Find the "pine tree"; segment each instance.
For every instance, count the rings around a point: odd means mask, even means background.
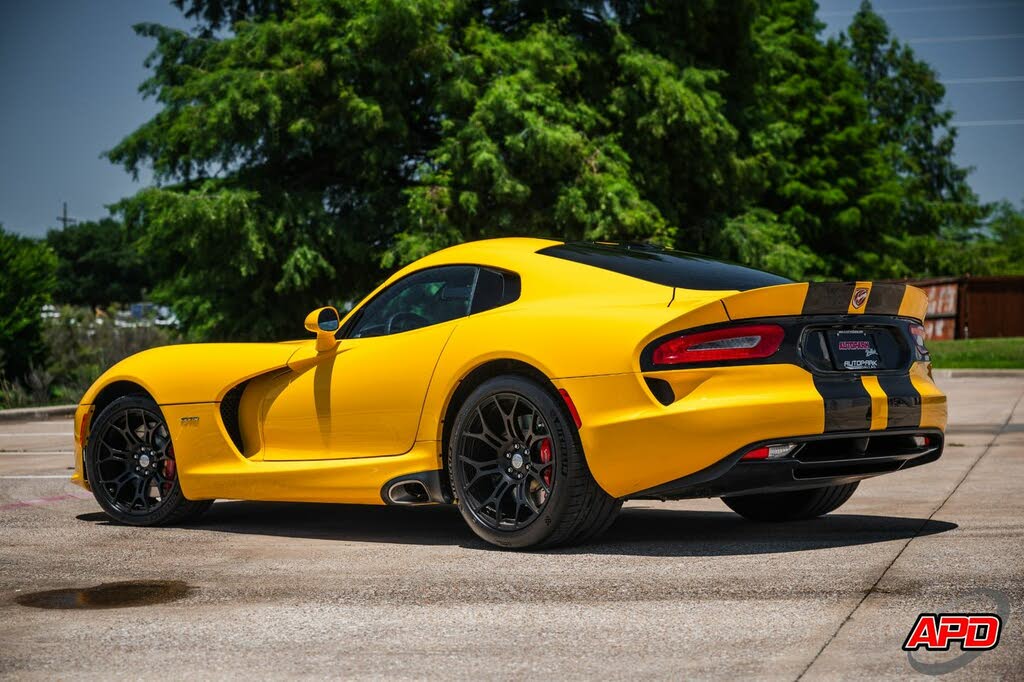
[[[901,190],[879,147],[879,128],[870,120],[860,77],[850,64],[848,51],[835,40],[823,41],[818,37],[823,26],[815,16],[816,4],[811,0],[787,0],[768,7],[758,20],[756,31],[764,72],[758,90],[758,119],[751,134],[752,147],[763,168],[764,185],[754,204],[774,220],[783,237],[805,246],[821,261],[815,269],[828,277],[868,277],[877,266],[877,246],[896,218]]]
[[[148,24],[136,29],[157,42],[142,91],[162,109],[108,153],[132,172],[150,165],[158,181],[116,207],[157,282],[150,296],[171,304],[193,338],[280,338],[293,335],[306,309],[354,300],[394,268],[442,246],[470,239],[509,235],[648,241],[735,259],[797,278],[894,276],[948,262],[935,256],[937,234],[976,221],[980,209],[952,155],[955,136],[934,72],[897,41],[866,4],[844,40],[824,40],[813,0],[686,2],[664,0],[174,0],[198,25],[189,32]]]
[[[870,1],[864,0],[850,25],[843,43],[849,46],[853,65],[863,77],[870,116],[880,130],[880,141],[890,162],[900,177],[904,194],[897,228],[906,233],[939,235],[939,231],[974,226],[984,213],[967,181],[968,170],[960,167],[954,161],[956,130],[951,124],[953,114],[944,104],[945,90],[934,70],[926,63],[918,59],[909,46],[892,37],[884,19],[874,12]]]

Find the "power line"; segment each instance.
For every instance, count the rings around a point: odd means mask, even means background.
[[[987,120],[965,121],[952,121],[951,126],[959,128],[970,127],[987,127],[1010,126],[1024,125],[1024,119],[1004,119],[1002,120]]]
[[[908,43],[919,44],[925,44],[966,42],[983,41],[1006,40],[1011,40],[1024,38],[1024,33],[1013,33],[1009,34],[973,35],[950,36],[944,37],[932,37],[912,38],[904,41]]]
[[[996,83],[1024,82],[1024,75],[1018,76],[995,76],[948,79],[941,79],[940,82],[945,85],[975,84]]]
[[[887,9],[874,9],[875,13],[880,15],[926,13],[987,9],[999,9],[1024,7],[1024,2],[1004,2],[1002,3],[972,4],[966,5],[937,5]],[[818,16],[825,17],[853,16],[859,10],[849,10],[847,11],[836,11],[822,12]]]

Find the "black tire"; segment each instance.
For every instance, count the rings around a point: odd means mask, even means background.
[[[119,523],[136,526],[149,526],[175,524],[193,520],[210,508],[212,500],[191,501],[185,498],[179,483],[173,449],[165,419],[156,403],[145,395],[129,395],[113,401],[93,421],[84,455],[86,475],[95,498],[106,514]]]
[[[731,509],[745,518],[755,521],[775,522],[808,519],[824,515],[837,509],[847,501],[858,487],[859,481],[848,484],[776,493],[756,494],[722,498],[723,502]]]
[[[482,539],[499,547],[520,549],[575,544],[590,540],[608,528],[623,504],[603,491],[590,474],[575,425],[563,402],[535,381],[517,374],[491,378],[475,389],[464,401],[453,423],[448,442],[447,465],[455,499],[466,523]]]

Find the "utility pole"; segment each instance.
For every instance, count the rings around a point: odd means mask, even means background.
[[[56,220],[62,224],[62,229],[66,229],[70,225],[72,225],[78,222],[77,219],[72,218],[68,217],[67,201],[64,201],[63,206],[62,215],[57,217]]]

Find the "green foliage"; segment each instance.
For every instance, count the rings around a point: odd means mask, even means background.
[[[411,229],[401,232],[383,260],[385,265],[412,260],[444,245],[491,236],[514,235],[551,236],[590,240],[617,238],[671,243],[674,231],[651,202],[644,200],[631,175],[630,159],[615,132],[627,124],[645,128],[648,134],[664,138],[672,116],[659,108],[656,99],[669,106],[683,106],[678,100],[694,94],[683,86],[673,66],[649,54],[628,49],[626,42],[603,63],[594,55],[579,51],[576,38],[566,35],[559,24],[543,23],[532,26],[521,38],[511,38],[485,26],[473,25],[465,32],[462,55],[439,95],[445,116],[440,128],[441,139],[417,170],[417,184],[408,190]],[[604,71],[610,83],[622,82],[635,86],[601,93],[617,100],[617,122],[602,113],[595,98],[594,73]],[[635,93],[650,106],[643,113],[628,93]]]
[[[800,239],[793,226],[780,222],[774,214],[764,209],[755,209],[727,221],[721,232],[721,237],[726,243],[725,252],[734,260],[754,267],[786,276],[796,280],[801,280],[821,267],[821,260],[805,246],[800,245]]]
[[[949,227],[941,229],[938,234],[915,235],[907,234],[886,236],[886,261],[891,265],[888,277],[911,277],[953,275],[1024,275],[1024,205],[1020,210],[1005,200],[988,207],[989,216],[982,224],[971,228]]]
[[[192,338],[275,338],[300,336],[304,311],[323,302],[344,300],[368,288],[381,276],[380,257],[402,222],[405,190],[413,183],[415,158],[432,138],[432,111],[422,102],[446,58],[443,3],[394,1],[373,3],[299,2],[284,20],[236,24],[234,37],[219,39],[195,36],[150,24],[137,29],[159,41],[151,62],[155,73],[142,89],[162,102],[163,110],[109,153],[111,158],[132,170],[149,162],[160,180],[178,183],[144,190],[118,207],[161,281],[152,294],[155,300],[171,302]]]
[[[944,89],[933,69],[925,62],[918,60],[910,47],[891,37],[883,19],[874,12],[870,2],[864,0],[851,25],[844,43],[849,45],[852,63],[864,80],[864,91],[871,121],[877,125],[883,150],[901,182],[901,203],[898,223],[912,234],[936,234],[942,227],[971,226],[981,218],[983,212],[967,182],[967,170],[957,166],[953,159],[956,131],[951,127],[952,111],[943,108]]]
[[[810,0],[793,0],[776,3],[759,18],[756,30],[765,65],[765,75],[758,87],[758,107],[762,120],[751,137],[753,148],[765,168],[766,183],[757,203],[777,215],[780,222],[793,226],[800,241],[823,261],[822,274],[844,278],[867,276],[877,271],[872,257],[883,236],[896,221],[900,197],[895,175],[879,149],[878,130],[868,119],[862,81],[850,64],[845,48],[835,41],[821,42],[816,36],[822,27],[815,17],[815,3]]]
[[[172,4],[182,11],[186,17],[197,20],[204,35],[212,35],[214,31],[226,28],[239,21],[264,18],[272,16],[280,17],[283,13],[284,0],[172,0]]]
[[[130,355],[150,348],[180,341],[175,331],[155,326],[146,320],[114,323],[118,308],[112,305],[109,316],[96,317],[90,308],[63,306],[57,311],[59,316],[43,320],[40,328],[41,336],[39,343],[42,353],[38,363],[17,379],[0,379],[0,408],[22,407],[52,404],[66,404],[78,402],[85,391],[107,368]]]
[[[78,223],[59,230],[50,230],[45,241],[58,257],[57,282],[54,297],[59,303],[94,306],[107,306],[113,302],[134,302],[142,299],[144,291],[152,287],[152,282],[142,254],[136,249],[132,239],[122,225],[113,219],[107,218],[99,221]]]
[[[60,317],[46,320],[43,329],[43,337],[48,359],[44,369],[53,377],[54,398],[75,403],[101,373],[120,360],[143,350],[180,341],[175,331],[153,325],[151,320],[125,321],[115,323],[117,308],[112,306],[109,316],[96,317],[90,309],[64,306],[60,309]]]
[[[51,250],[42,242],[5,232],[0,225],[0,373],[11,379],[22,377],[29,369],[32,363],[42,357],[43,350],[41,340],[41,307],[49,301],[56,284],[57,259]]]
[[[986,236],[981,239],[986,251],[980,258],[984,265],[980,267],[975,267],[975,274],[1024,275],[1024,203],[1019,210],[1006,200],[996,204],[990,218],[985,227]]]
[[[735,259],[797,278],[867,278],[957,267],[944,244],[972,239],[982,213],[952,158],[954,139],[936,75],[905,46],[890,39],[884,22],[865,5],[846,39],[822,40],[813,0],[692,2],[475,0],[174,0],[198,25],[192,33],[146,24],[136,31],[157,41],[142,90],[163,108],[108,154],[131,171],[150,165],[159,183],[116,206],[156,282],[151,297],[173,305],[191,339],[296,337],[304,311],[320,304],[354,299],[392,269],[445,245],[490,236],[530,235],[577,239],[642,240]]]
[[[0,409],[17,408],[52,405],[52,375],[43,370],[33,367],[20,379],[12,380],[0,375]]]

